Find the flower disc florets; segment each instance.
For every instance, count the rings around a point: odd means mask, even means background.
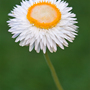
[[[35,25],[36,27],[41,28],[48,29],[53,27],[58,23],[60,22],[61,17],[61,13],[59,9],[54,5],[56,4],[51,4],[51,2],[44,2],[46,1],[42,2],[44,1],[36,3],[29,7],[27,15],[27,18],[30,22],[31,23]]]
[[[15,35],[13,35],[12,38],[18,38],[14,41],[16,42],[20,41],[20,46],[25,46],[29,45],[29,51],[32,51],[34,47],[35,49],[39,54],[41,48],[42,51],[43,49],[43,53],[46,53],[46,47],[48,48],[50,52],[56,52],[57,50],[57,46],[58,46],[63,49],[64,49],[64,46],[68,46],[67,40],[71,42],[74,40],[77,31],[76,30],[78,27],[74,24],[77,23],[75,16],[75,14],[70,12],[71,9],[72,11],[72,7],[67,7],[68,5],[69,4],[65,2],[60,0],[57,1],[53,0],[30,0],[28,1],[26,0],[21,2],[21,6],[17,5],[16,6],[10,14],[9,12],[9,16],[15,17],[14,18],[7,21],[9,26],[11,27],[8,31]]]

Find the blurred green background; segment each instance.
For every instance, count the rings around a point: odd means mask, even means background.
[[[57,89],[52,78],[50,71],[45,60],[44,59],[42,51],[38,54],[37,54],[34,49],[32,52],[29,52],[29,48],[27,47],[20,47],[19,44],[14,42],[16,40],[11,38],[12,37],[11,33],[8,33],[9,26],[8,28],[6,21],[9,20],[8,14],[16,4],[20,4],[21,0],[0,0],[0,90],[57,90]],[[90,90],[90,0],[67,0],[68,3],[69,1],[69,6],[72,6],[73,8],[72,12],[74,12],[77,16],[78,22],[80,23],[76,24],[80,27],[79,30],[78,35],[74,41],[74,43],[69,43],[69,47],[67,49],[65,46],[65,50],[61,50],[59,47],[57,52],[52,54],[48,51],[48,53],[55,68],[59,79],[64,89],[65,90]]]

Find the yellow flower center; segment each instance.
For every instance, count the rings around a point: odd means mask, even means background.
[[[54,27],[61,19],[61,13],[59,9],[53,4],[52,4],[49,2],[38,2],[40,3],[36,3],[32,5],[32,6],[28,8],[27,18],[31,24],[35,24],[33,25],[40,28],[42,28],[46,29]]]

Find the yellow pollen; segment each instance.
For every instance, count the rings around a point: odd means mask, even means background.
[[[32,5],[32,6],[28,8],[27,19],[28,19],[30,23],[39,28],[43,28],[46,29],[54,27],[56,24],[57,26],[57,24],[61,19],[61,13],[59,9],[53,4],[50,3],[52,2],[38,2],[40,3],[36,3]]]

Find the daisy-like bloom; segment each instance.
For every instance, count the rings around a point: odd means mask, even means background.
[[[75,16],[76,16],[75,14],[70,12],[72,9],[72,7],[67,7],[68,5],[69,4],[65,2],[60,0],[56,1],[57,0],[30,0],[28,1],[26,0],[21,2],[21,5],[16,5],[9,15],[10,16],[14,17],[14,18],[7,21],[9,26],[11,27],[8,31],[15,35],[13,35],[12,38],[16,38],[15,42],[21,41],[20,42],[19,46],[29,46],[29,51],[32,51],[34,47],[37,53],[39,53],[41,48],[42,51],[43,49],[43,53],[46,53],[46,48],[48,48],[50,52],[56,52],[57,50],[57,46],[58,46],[62,49],[64,49],[64,46],[68,47],[68,45],[67,41],[73,42],[74,39],[77,31],[78,26],[74,25],[77,23]]]

